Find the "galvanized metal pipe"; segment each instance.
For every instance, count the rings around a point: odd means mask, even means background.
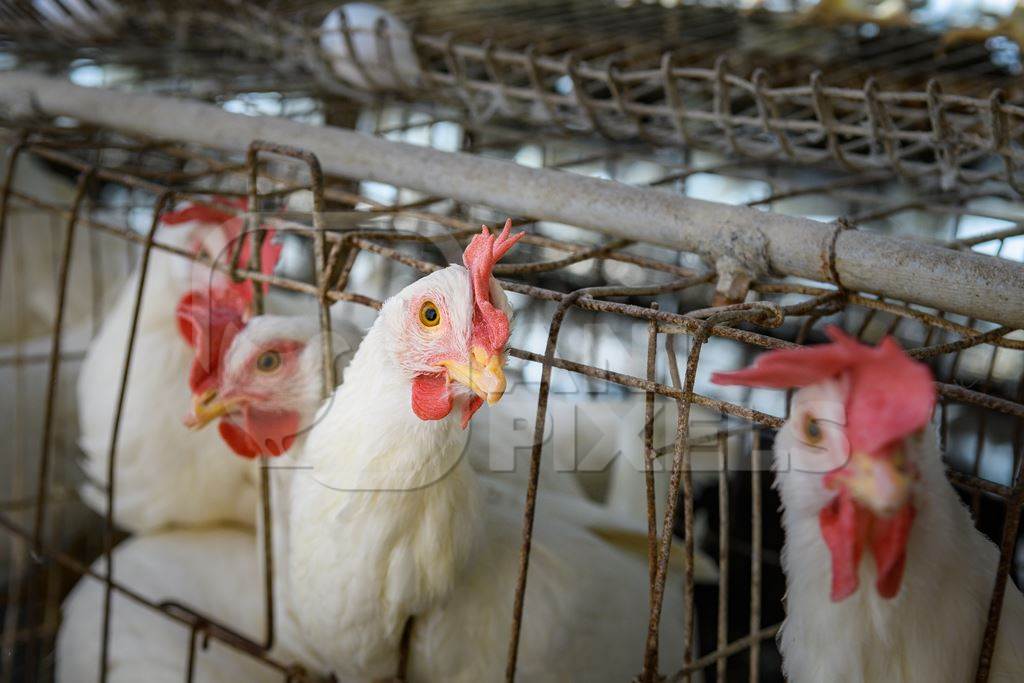
[[[304,148],[316,153],[326,174],[377,181],[494,208],[512,214],[576,225],[622,238],[643,241],[712,257],[733,256],[751,268],[822,281],[836,281],[845,287],[992,321],[1016,328],[1024,328],[1024,264],[856,230],[841,230],[839,225],[689,198],[659,189],[631,187],[620,183],[550,170],[529,168],[503,161],[397,143],[342,129],[312,126],[284,119],[233,114],[209,104],[166,97],[78,87],[60,79],[17,71],[0,74],[0,103],[14,113],[35,110],[152,138],[178,140],[243,153],[255,139]]]

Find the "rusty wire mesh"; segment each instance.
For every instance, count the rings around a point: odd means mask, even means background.
[[[501,265],[496,273],[516,299],[522,329],[540,328],[540,334],[513,336],[510,356],[536,383],[542,408],[559,376],[645,396],[645,420],[631,427],[646,459],[672,471],[663,517],[649,516],[654,604],[667,581],[665,540],[674,530],[687,541],[687,603],[701,608],[701,623],[688,619],[690,635],[701,630],[701,650],[689,652],[684,670],[666,673],[672,681],[705,674],[718,680],[780,680],[773,638],[783,613],[777,509],[762,456],[785,413],[785,405],[756,393],[711,388],[710,371],[734,366],[761,350],[818,340],[824,323],[835,322],[869,342],[891,333],[935,370],[941,399],[938,417],[952,481],[969,500],[979,525],[1000,543],[1002,552],[978,680],[985,680],[1002,593],[1021,568],[1015,554],[1022,495],[1020,468],[1024,447],[1024,338],[1018,330],[811,281],[755,281],[745,304],[711,305],[713,274],[697,257],[518,216],[515,222],[529,232],[517,262]],[[372,308],[410,278],[440,266],[416,228],[443,229],[462,241],[481,224],[505,218],[487,209],[354,178],[323,178],[313,151],[254,144],[246,158],[168,141],[153,141],[41,121],[4,130],[8,152],[0,212],[5,269],[17,262],[16,215],[27,210],[53,217],[55,298],[71,263],[98,258],[69,237],[74,230],[119,238],[132,264],[154,249],[171,249],[153,238],[160,212],[181,199],[228,193],[250,196],[250,208],[273,212],[289,194],[312,190],[314,212],[303,219],[314,253],[314,277],[268,276],[238,265],[237,274],[326,304],[345,300]],[[555,135],[539,136],[486,125],[467,129],[455,120],[398,107],[377,107],[360,125],[378,135],[611,178],[822,218],[846,217],[854,229],[892,232],[1023,261],[1024,213],[1014,193],[1002,188],[914,195],[892,185],[890,173],[825,174],[769,164],[749,164],[694,150],[649,155]],[[54,407],[82,355],[56,315],[39,351],[10,346],[2,362],[22,386],[42,376],[43,395],[11,397],[23,411],[31,400],[42,420],[14,422],[0,522],[9,541],[2,670],[5,679],[46,679],[60,599],[95,556],[109,551],[118,537],[111,518],[82,520],[89,513],[75,497],[74,439],[62,434]],[[162,604],[99,572],[110,591],[137,599],[193,630],[192,646],[180,653],[184,670],[199,656],[198,636],[216,639],[279,670],[285,679],[301,675],[293,662],[275,660],[267,651],[273,633],[262,640],[226,629],[200,606]],[[588,321],[641,331],[644,343],[613,362],[585,354],[586,343],[564,343],[586,338]],[[17,187],[18,158],[39,158],[73,180],[76,190],[66,202]],[[693,554],[698,541],[717,556],[722,576],[718,590],[693,585]],[[656,398],[678,411],[675,432],[655,437],[652,414]],[[508,667],[514,671],[516,641],[529,548],[525,540]],[[329,212],[342,208],[376,220],[356,230],[331,225]],[[691,434],[692,410],[715,414],[716,427],[707,434]],[[712,485],[697,490],[694,459],[711,460]],[[524,538],[534,522],[536,473],[525,497]],[[710,513],[714,531],[702,541],[694,530],[698,511]],[[543,446],[544,420],[537,424],[531,461],[552,456]],[[653,636],[645,653],[637,652],[637,673],[652,674]],[[357,268],[383,275],[373,284],[352,275]],[[0,300],[19,303],[17,289],[0,291]],[[109,616],[95,615],[106,634]]]
[[[1020,194],[1021,133],[1024,120],[1019,54],[1006,39],[986,42],[985,36],[951,40],[929,27],[815,22],[781,13],[745,13],[729,7],[688,4],[670,9],[644,3],[622,8],[611,2],[549,3],[521,0],[511,3],[380,3],[409,28],[408,34],[381,20],[372,26],[342,22],[338,30],[352,59],[341,76],[321,45],[321,23],[333,2],[282,2],[267,9],[239,0],[197,4],[129,2],[100,28],[56,26],[29,3],[14,3],[0,21],[5,48],[26,64],[44,63],[48,68],[99,63],[124,67],[114,80],[142,78],[150,89],[175,90],[186,80],[192,95],[219,98],[236,89],[315,93],[370,103],[404,101],[472,124],[509,123],[580,136],[593,134],[619,143],[643,142],[724,152],[739,158],[834,166],[853,172],[878,171],[930,188],[995,183]],[[212,63],[221,74],[235,76],[229,86],[210,75]],[[357,48],[360,40],[370,40],[374,47]]]

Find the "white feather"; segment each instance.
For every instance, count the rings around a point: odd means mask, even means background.
[[[191,432],[181,423],[190,406],[188,375],[193,352],[178,333],[174,310],[179,298],[188,291],[192,270],[186,259],[155,249],[151,255],[119,432],[116,455],[115,522],[130,531],[141,532],[173,525],[192,525],[218,521],[232,521],[252,525],[256,507],[255,465],[233,455],[215,431]],[[84,500],[100,514],[105,514],[107,472],[113,427],[138,280],[137,272],[126,285],[88,350],[78,381],[80,445],[85,455],[83,469],[90,480],[79,490]],[[186,226],[159,230],[159,239],[184,246],[188,233]]]
[[[287,494],[297,468],[309,466],[288,453],[271,461],[276,577],[277,655],[319,670],[362,679],[391,667],[405,614],[411,609],[417,613],[412,672],[415,680],[480,680],[497,675],[507,635],[521,524],[523,490],[519,481],[501,476],[477,480],[465,462],[435,485],[415,491],[385,493],[352,511],[333,506],[342,501],[316,484],[317,496],[299,495],[301,506]],[[541,490],[520,670],[527,680],[619,680],[638,671],[646,620],[646,568],[642,561],[645,529],[607,509],[578,497]],[[117,578],[145,594],[195,605],[207,614],[250,632],[258,631],[258,548],[251,536],[232,538],[233,532],[181,531],[128,542],[117,550]],[[148,671],[159,680],[179,676],[188,631],[134,605],[115,604],[114,641],[112,680],[127,680]],[[286,338],[307,342],[300,361],[303,379],[275,393],[275,400],[313,412],[321,353],[316,321],[307,317],[263,316],[252,320],[234,341],[225,361],[227,378],[243,371],[237,364],[268,340]],[[99,583],[86,578],[67,601],[58,647],[60,681],[79,680],[68,671],[96,670],[97,646],[80,647],[90,631],[102,591]],[[210,654],[197,680],[237,680],[238,655],[221,647]],[[360,590],[344,590],[345,613],[342,623],[313,596],[328,595],[327,607],[336,607],[337,586],[360,578],[346,573],[373,570],[374,560],[383,564],[381,575]],[[664,643],[678,642],[681,603],[678,589],[670,582],[666,607]],[[301,529],[318,534],[329,533],[339,521],[350,536],[311,545]],[[356,542],[360,551],[306,565],[304,550],[331,554]],[[372,364],[348,369],[363,384],[350,393],[356,397],[367,389],[366,373],[379,377]],[[442,441],[461,446],[463,434],[449,423],[441,427]],[[298,521],[311,508],[323,510],[317,526]],[[465,646],[464,633],[473,633],[483,649]],[[335,337],[335,351],[354,341]],[[351,636],[350,652],[334,647]],[[423,425],[410,414],[398,422]],[[301,434],[293,451],[306,451]],[[368,612],[373,615],[368,629],[361,625]],[[698,564],[698,575],[716,571]],[[337,663],[343,653],[354,658]]]
[[[831,559],[821,535],[817,513],[829,495],[820,484],[822,464],[802,461],[792,420],[780,430],[775,453],[776,482],[782,501],[786,540],[781,561],[787,577],[787,618],[779,638],[787,678],[794,683],[816,683],[827,680],[848,683],[944,683],[960,683],[973,680],[998,560],[998,549],[974,527],[969,513],[947,480],[933,432],[910,439],[905,450],[922,475],[913,496],[917,514],[910,534],[905,572],[899,594],[887,601],[874,591],[875,567],[867,556],[860,565],[860,588],[839,604],[830,601]],[[1011,582],[1007,587],[990,682],[1024,681],[1024,599]],[[842,411],[844,387],[838,381],[827,381],[796,392],[793,405],[809,401],[824,410]],[[822,424],[846,422],[841,414],[824,417]]]
[[[499,678],[504,666],[521,531],[521,515],[505,496],[489,494],[461,455],[464,436],[455,414],[439,421],[422,421],[410,410],[410,381],[391,353],[399,338],[404,301],[430,288],[443,291],[455,318],[470,309],[466,270],[454,265],[420,280],[387,302],[347,370],[345,382],[332,398],[304,445],[291,483],[287,588],[299,635],[323,671],[363,681],[395,674],[399,641],[406,618],[416,615],[411,654],[411,680],[481,681]],[[647,615],[647,569],[644,562],[605,543],[585,529],[538,510],[519,661],[522,680],[629,680],[640,668]],[[681,594],[670,580],[663,623],[663,643],[678,643],[681,638]],[[681,661],[678,648],[665,646],[663,668],[673,670]]]
[[[258,641],[263,633],[263,602],[255,540],[250,530],[222,528],[216,529],[171,531],[129,539],[117,547],[114,553],[115,579],[156,604],[169,599],[198,610],[210,618]],[[112,604],[108,681],[115,683],[180,683],[185,677],[190,627],[116,592]],[[104,590],[102,581],[88,576],[79,581],[62,606],[62,621],[56,644],[56,680],[60,683],[92,682],[98,679]],[[208,650],[197,647],[194,681],[198,683],[221,683],[279,681],[283,678],[278,671],[211,638]],[[97,573],[105,572],[105,561],[101,557],[92,567]]]

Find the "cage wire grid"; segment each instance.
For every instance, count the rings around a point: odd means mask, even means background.
[[[859,30],[860,24],[814,24],[807,16],[690,4],[670,9],[645,5],[623,8],[607,2],[541,3],[381,3],[404,27],[379,17],[372,26],[340,19],[340,41],[349,57],[347,76],[339,76],[322,44],[321,21],[331,3],[279,3],[267,9],[239,0],[225,0],[200,6],[126,2],[104,15],[101,26],[80,22],[59,28],[29,3],[14,3],[0,22],[7,49],[29,64],[66,63],[69,53],[91,60],[134,67],[149,75],[149,87],[175,88],[167,73],[209,83],[211,61],[258,87],[294,92],[298,89],[365,102],[396,101],[439,108],[469,123],[509,122],[576,135],[594,135],[619,143],[642,142],[725,152],[742,158],[831,165],[848,171],[885,170],[917,185],[937,187],[995,183],[1020,194],[1021,133],[1024,123],[1019,54],[1006,39],[986,42],[987,36],[874,23],[875,35]]]
[[[708,306],[714,275],[694,258],[574,229],[573,238],[557,237],[552,225],[521,216],[515,222],[527,230],[528,259],[497,266],[502,285],[548,322],[540,346],[510,348],[509,356],[541,371],[532,462],[542,457],[545,408],[555,371],[645,394],[642,451],[647,462],[672,463],[664,516],[649,515],[652,601],[657,611],[667,574],[667,539],[677,529],[686,542],[685,590],[690,606],[697,590],[693,578],[695,497],[690,464],[706,448],[723,470],[716,473],[717,550],[722,579],[715,595],[712,637],[669,680],[683,680],[705,672],[719,680],[735,680],[737,663],[750,680],[761,680],[763,654],[779,626],[763,616],[780,608],[761,599],[765,572],[778,571],[764,545],[763,529],[773,518],[759,455],[763,439],[753,432],[777,428],[783,417],[751,408],[749,394],[732,401],[696,391],[698,375],[709,371],[705,349],[737,345],[744,356],[817,338],[825,320],[834,320],[869,342],[893,332],[936,371],[940,399],[939,422],[944,447],[975,452],[949,471],[950,480],[968,497],[979,523],[1000,542],[1001,554],[977,680],[986,680],[1003,591],[1013,567],[1023,489],[1019,471],[1024,445],[1024,378],[1016,368],[1008,379],[1004,367],[1019,367],[1024,341],[1014,329],[836,287],[828,282],[752,281],[750,302]],[[255,264],[211,264],[216,268],[317,300],[323,308],[338,300],[378,308],[381,295],[352,291],[350,275],[358,260],[370,259],[392,277],[435,270],[440,265],[423,250],[425,238],[399,230],[404,224],[442,227],[458,240],[503,217],[487,209],[396,188],[382,201],[381,186],[322,176],[314,153],[254,142],[245,158],[171,141],[153,141],[105,130],[59,127],[39,122],[5,129],[8,146],[0,221],[11,250],[10,211],[22,206],[58,217],[64,239],[56,256],[58,281],[65,287],[68,264],[83,254],[70,253],[72,232],[83,228],[123,239],[145,258],[154,248],[197,259],[153,238],[160,213],[178,200],[220,194],[248,195],[252,208],[275,203],[302,189],[314,193],[312,220],[293,228],[310,236],[317,275],[311,280],[262,275]],[[264,555],[267,601],[267,629],[262,639],[230,630],[197,606],[160,603],[89,567],[86,558],[110,551],[117,536],[110,515],[103,521],[101,542],[82,552],[69,552],[58,531],[70,514],[71,487],[62,482],[52,437],[57,380],[81,356],[65,347],[58,315],[48,353],[6,358],[9,364],[45,367],[50,378],[40,448],[26,442],[17,491],[11,491],[0,516],[20,567],[41,566],[47,577],[41,585],[25,583],[16,571],[9,586],[3,643],[28,654],[44,654],[56,624],[56,608],[69,575],[92,574],[114,592],[146,605],[192,630],[191,646],[180,654],[189,673],[205,639],[216,639],[279,670],[285,679],[301,677],[302,671],[267,654],[273,641],[271,556]],[[1024,231],[1010,191],[946,193],[943,201],[903,195],[880,207],[874,188],[889,185],[891,174],[838,175],[824,181],[770,165],[700,159],[690,152],[662,166],[647,182],[686,190],[686,183],[699,175],[763,184],[768,190],[747,202],[776,209],[801,196],[831,202],[837,214],[860,205],[851,215],[851,227],[867,229],[900,214],[938,216],[951,235],[928,234],[956,251],[985,246],[998,257]],[[512,156],[516,149],[540,149],[541,165],[585,173],[628,174],[628,151],[484,127],[467,131],[459,146],[478,155]],[[646,355],[643,372],[601,366],[558,353],[563,322],[576,316],[625,321],[646,329]],[[74,200],[66,205],[13,188],[16,159],[32,153],[78,178]],[[145,234],[89,212],[87,190],[97,182],[122,188],[137,207],[150,207]],[[379,135],[408,139],[456,122],[378,106],[371,126]],[[524,537],[507,671],[513,677],[520,619],[533,523],[537,481],[536,468],[525,496]],[[338,230],[325,223],[325,210],[340,207],[387,220],[392,230]],[[983,476],[997,424],[1009,443],[1009,477],[997,482]],[[664,444],[654,441],[654,398],[669,401],[678,412],[676,432]],[[710,435],[690,435],[692,406],[722,415],[722,425]],[[738,599],[728,580],[749,567],[740,579],[751,587],[741,623],[729,619]],[[658,642],[653,629],[645,652],[637,652],[638,675],[651,675],[654,649],[688,645]],[[959,237],[960,221],[973,216],[1012,224]],[[14,605],[31,605],[34,590],[45,610],[18,618]],[[16,649],[5,647],[4,674],[11,679]],[[272,519],[264,475],[261,502],[264,519]],[[96,615],[106,642],[111,614]],[[723,465],[741,462],[751,471],[742,477]],[[617,281],[608,265],[625,268],[632,276]],[[688,640],[698,629],[689,611]],[[727,437],[740,435],[741,446],[731,445]],[[739,533],[750,521],[749,539]]]

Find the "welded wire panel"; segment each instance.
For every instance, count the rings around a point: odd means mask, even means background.
[[[123,70],[112,81],[212,98],[239,91],[325,94],[364,102],[400,100],[446,111],[474,124],[506,122],[579,135],[595,134],[618,143],[645,141],[661,145],[699,147],[748,158],[779,160],[806,165],[826,163],[857,171],[883,169],[932,189],[996,181],[1020,193],[1021,133],[1024,125],[1019,51],[1011,40],[977,32],[945,32],[904,22],[870,21],[870,16],[828,19],[819,13],[742,12],[734,8],[688,4],[670,8],[644,3],[624,6],[611,2],[378,3],[388,14],[351,9],[323,24],[334,3],[281,3],[269,9],[239,0],[198,5],[120,3],[102,13],[106,21],[67,20],[64,27],[32,5],[22,8],[0,23],[9,50],[24,62],[74,67],[88,81],[90,64],[119,65]],[[44,34],[60,40],[36,40]]]

